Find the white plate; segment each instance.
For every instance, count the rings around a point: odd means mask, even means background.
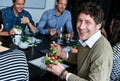
[[[34,65],[41,68],[42,69],[46,70],[45,59],[44,61],[45,56],[43,56],[41,57],[30,61],[28,62]],[[66,68],[70,67],[68,65],[64,64],[62,65]]]
[[[38,39],[34,37],[28,37],[28,41],[30,45],[34,44],[36,42],[37,43],[41,43],[43,41],[40,39]]]
[[[16,34],[21,34],[22,32],[22,30],[15,28],[13,28]]]

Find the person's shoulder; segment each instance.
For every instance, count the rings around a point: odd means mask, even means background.
[[[11,11],[12,7],[6,7],[4,8],[1,9],[2,12]]]
[[[66,8],[63,12],[64,15],[66,15],[70,16],[71,14],[72,13],[68,10]]]
[[[21,56],[25,57],[25,53],[23,51],[16,49],[10,48],[10,49],[3,51],[1,55],[4,56],[8,56],[6,55],[12,56],[13,53],[15,56]]]
[[[97,49],[100,48],[99,50],[112,50],[112,48],[109,41],[103,36],[102,36],[96,41],[95,46]]]
[[[22,12],[22,13],[26,14],[30,14],[28,11],[23,9]]]
[[[54,9],[50,9],[45,11],[44,11],[43,15],[51,15],[55,13],[55,10]]]
[[[120,42],[116,43],[112,48],[113,48],[113,59],[116,60],[120,59]]]
[[[102,35],[99,39],[99,41],[98,39],[99,43],[103,44],[104,45],[110,45],[111,46],[109,41]]]
[[[17,49],[9,49],[8,52],[11,53],[15,53],[16,55],[23,56],[25,57],[25,53],[21,50]]]
[[[93,52],[94,56],[96,56],[101,57],[107,59],[105,58],[109,58],[109,60],[112,60],[113,55],[112,48],[109,42],[106,38],[103,37],[105,36],[101,36],[96,42],[92,48],[92,50],[94,53]]]
[[[51,13],[55,11],[55,9],[50,9],[48,10],[47,10],[43,13]]]
[[[114,45],[120,47],[120,42],[119,42]]]
[[[31,17],[31,15],[28,11],[23,9],[21,13],[19,14],[22,16]]]
[[[116,49],[120,51],[120,42],[116,43],[113,47],[113,49]]]
[[[0,10],[7,10],[12,8],[10,7],[5,7]]]
[[[22,50],[17,49],[13,49],[12,48],[13,52],[24,53]]]
[[[70,15],[70,11],[66,9],[64,11],[65,13],[69,13]]]
[[[66,9],[63,11],[70,13],[70,11]]]

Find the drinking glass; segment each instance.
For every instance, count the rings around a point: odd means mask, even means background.
[[[69,45],[71,40],[71,34],[66,34],[66,44]]]
[[[63,36],[63,28],[61,26],[58,32],[58,36],[57,43],[59,44],[63,44],[63,38],[62,40]]]

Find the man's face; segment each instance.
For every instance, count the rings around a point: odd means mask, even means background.
[[[22,11],[24,7],[25,0],[16,0],[14,4],[13,2],[13,6],[15,13],[19,13],[22,12]]]
[[[67,0],[59,0],[59,2],[56,2],[56,7],[57,11],[62,12],[64,11],[67,5]]]
[[[76,26],[79,38],[84,41],[88,39],[98,31],[101,26],[101,24],[96,24],[93,18],[89,15],[83,14],[85,13],[80,13],[78,17],[77,24]]]

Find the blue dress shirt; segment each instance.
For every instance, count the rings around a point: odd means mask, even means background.
[[[40,33],[43,34],[48,34],[48,30],[51,29],[56,29],[57,31],[57,33],[60,29],[60,27],[66,27],[67,34],[68,33],[73,33],[72,22],[71,14],[68,10],[64,10],[62,14],[60,16],[56,16],[56,9],[51,9],[49,10],[44,12],[43,15],[42,15],[37,27]]]
[[[14,25],[18,25],[22,27],[23,29],[24,30],[26,26],[26,24],[21,24],[21,18],[24,16],[29,18],[30,22],[34,25],[34,20],[33,22],[32,17],[29,12],[28,12],[24,10],[21,10],[23,11],[19,13],[18,16],[15,16],[14,12],[13,11],[13,6],[9,7],[8,7],[1,10],[2,12],[3,23],[4,27],[3,31],[8,31],[13,28]]]

